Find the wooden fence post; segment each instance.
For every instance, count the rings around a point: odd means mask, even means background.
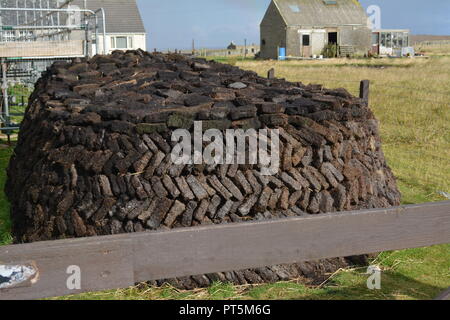
[[[275,69],[273,68],[271,68],[268,72],[267,78],[270,79],[274,79],[275,77]]]
[[[368,80],[362,80],[360,83],[360,98],[365,101],[368,106],[369,103],[369,95],[370,81]]]

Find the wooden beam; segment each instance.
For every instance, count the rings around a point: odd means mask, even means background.
[[[33,265],[37,272],[37,278],[22,285],[17,283],[11,288],[0,289],[0,299],[33,299],[66,295],[70,294],[128,287],[134,283],[132,258],[132,241],[126,238],[114,239],[91,238],[78,241],[70,240],[10,246],[0,247],[0,266],[5,263],[11,265]],[[77,266],[80,270],[81,289],[72,289],[66,285],[70,279],[72,266]]]
[[[360,83],[360,95],[359,95],[362,100],[364,100],[367,105],[369,104],[369,95],[370,81],[368,80],[362,80]]]
[[[268,73],[267,78],[270,79],[275,79],[275,70],[274,68],[270,68],[272,69],[268,70]]]
[[[437,297],[436,298],[435,300],[450,300],[450,288],[447,289],[447,290],[443,292]]]
[[[84,56],[83,45],[83,40],[66,40],[64,41],[49,41],[17,42],[8,42],[0,43],[0,56],[6,58],[23,57],[21,58],[30,57],[55,57],[53,56],[63,57]]]
[[[125,287],[144,281],[273,265],[385,251],[428,246],[450,242],[450,201],[383,209],[366,210],[260,222],[200,227],[163,231],[45,242],[0,247],[0,264],[17,265],[24,264],[36,266],[39,275],[38,281],[21,286],[0,290],[0,299],[30,299]],[[71,275],[67,273],[69,266],[78,266],[81,271],[81,289],[67,288],[67,281]]]
[[[134,239],[135,279],[141,281],[152,279],[162,279],[222,271],[238,270],[287,263],[291,263],[328,258],[349,256],[361,254],[426,246],[450,242],[450,202],[385,209],[378,209],[341,213],[327,214],[302,218],[296,218],[255,223],[232,224],[193,229],[181,229],[170,232],[162,232],[136,235]]]

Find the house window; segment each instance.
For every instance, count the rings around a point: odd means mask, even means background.
[[[397,33],[393,33],[392,40],[392,47],[396,48],[399,47],[399,39],[398,35],[400,34]]]
[[[391,48],[392,48],[393,38],[393,37],[392,33],[387,33],[387,38],[385,39],[387,39],[386,43],[386,47]]]
[[[133,48],[133,38],[130,36],[117,36],[115,37],[111,37],[111,48],[114,49],[129,49]]]
[[[116,37],[116,48],[120,49],[124,49],[128,48],[127,39],[127,37]]]
[[[403,43],[405,42],[404,39],[404,35],[403,33],[399,33],[398,36],[398,46],[402,48],[405,47],[407,46]]]
[[[306,34],[305,33],[302,37],[302,42],[303,46],[310,46],[310,35]]]
[[[378,33],[373,33],[372,36],[372,45],[379,45],[380,39],[380,34]]]
[[[31,31],[19,31],[19,37],[20,41],[32,41],[33,36],[33,32]]]
[[[16,40],[16,36],[15,31],[6,31],[3,35],[3,41],[8,42],[14,41]]]
[[[384,47],[388,48],[392,48],[393,42],[393,34],[388,32],[386,33],[382,33],[381,36],[381,45]]]
[[[398,40],[397,42],[397,46],[400,47],[408,47],[408,33],[397,33],[396,36]]]

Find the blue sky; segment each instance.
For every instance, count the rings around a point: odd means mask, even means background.
[[[259,43],[259,24],[271,0],[137,0],[147,30],[149,34],[148,43],[148,49],[157,48],[161,50],[170,49],[185,49],[191,47],[192,39],[195,39],[198,47],[220,48],[225,46],[230,42],[243,43],[245,38],[250,43]],[[370,5],[377,5],[381,7],[382,13],[382,28],[410,28],[413,34],[425,34],[450,35],[450,0],[359,0],[366,9]]]

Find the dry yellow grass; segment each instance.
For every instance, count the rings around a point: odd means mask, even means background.
[[[419,44],[415,46],[416,53],[417,52],[422,52],[427,54],[428,55],[450,56],[450,43],[446,42],[441,42],[443,43],[425,44]]]
[[[450,57],[432,57],[430,58],[398,59],[334,59],[319,61],[239,61],[236,65],[244,69],[253,70],[264,76],[270,68],[274,68],[277,76],[292,81],[300,81],[306,84],[313,83],[322,84],[329,88],[344,87],[357,96],[361,79],[371,79],[370,105],[380,123],[386,156],[399,181],[404,203],[413,203],[429,201],[444,200],[436,193],[439,191],[450,192]]]

